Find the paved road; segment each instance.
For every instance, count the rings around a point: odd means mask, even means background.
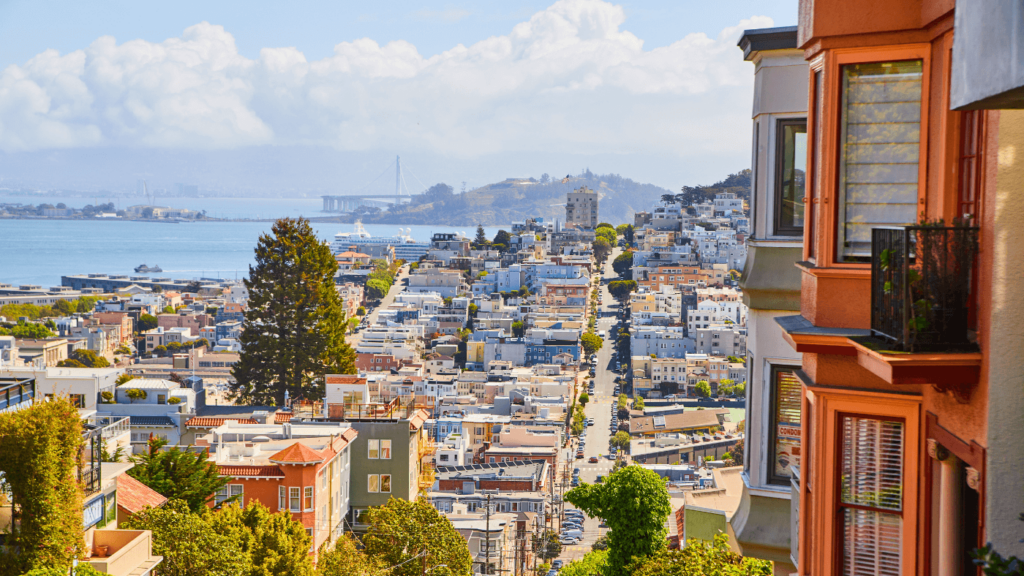
[[[396,295],[403,291],[408,284],[408,280],[409,272],[407,264],[400,269],[395,281],[388,293],[381,301],[378,307],[373,309],[367,316],[369,325],[373,326],[376,322],[379,309],[387,307],[394,302]],[[347,343],[354,348],[362,341],[362,333],[349,334],[346,338]]]
[[[607,282],[616,277],[610,264],[621,251],[617,247],[607,261],[600,290],[602,302],[599,308],[597,330],[607,332],[605,342],[598,354],[598,358],[595,382],[595,394],[584,410],[589,418],[594,418],[595,425],[587,428],[584,451],[585,459],[575,460],[575,451],[570,455],[574,460],[570,466],[579,468],[581,482],[594,483],[599,475],[608,477],[615,462],[606,457],[609,452],[609,441],[612,434],[610,427],[612,410],[617,404],[617,398],[614,394],[614,379],[618,374],[612,371],[613,366],[612,353],[614,349],[613,327],[615,320],[615,303],[607,289]],[[578,544],[564,547],[560,558],[565,562],[580,558],[591,550],[592,544],[608,530],[600,526],[600,519],[587,518],[584,523],[583,541]],[[597,457],[597,463],[590,463],[590,457]],[[566,509],[573,509],[572,505],[566,503]]]

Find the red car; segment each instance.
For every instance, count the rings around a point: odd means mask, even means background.
[[[595,456],[591,456],[588,461],[591,463],[596,463],[598,462],[598,458]]]

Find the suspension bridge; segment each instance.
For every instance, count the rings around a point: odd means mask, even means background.
[[[342,213],[350,213],[361,207],[379,207],[386,205],[399,204],[403,202],[409,202],[414,195],[410,192],[403,173],[400,156],[396,156],[396,160],[385,169],[380,175],[357,192],[339,195],[323,195],[323,212]],[[363,191],[369,188],[391,170],[393,166],[395,171],[395,194],[383,194]],[[418,181],[425,191],[427,187],[410,170],[409,174]]]

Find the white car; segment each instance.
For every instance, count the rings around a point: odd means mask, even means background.
[[[575,545],[582,540],[579,538],[563,537],[559,539],[559,543],[564,546],[569,545]]]

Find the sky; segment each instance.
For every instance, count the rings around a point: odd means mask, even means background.
[[[148,169],[170,179],[175,168],[161,157],[219,158],[227,154],[265,158],[279,150],[283,159],[304,148],[336,152],[340,162],[367,166],[354,179],[377,173],[398,153],[418,162],[423,181],[499,180],[507,176],[579,171],[583,166],[669,187],[711,182],[748,165],[753,67],[735,46],[743,29],[796,24],[796,0],[698,2],[689,0],[635,2],[510,0],[443,3],[377,0],[373,2],[331,1],[255,2],[251,1],[93,2],[0,0],[0,169],[0,186],[18,180],[44,186],[62,178],[39,168],[41,158],[65,158],[68,165],[111,166],[110,182],[134,183],[135,174],[117,168],[116,156],[152,157]],[[230,177],[206,174],[213,189]]]

